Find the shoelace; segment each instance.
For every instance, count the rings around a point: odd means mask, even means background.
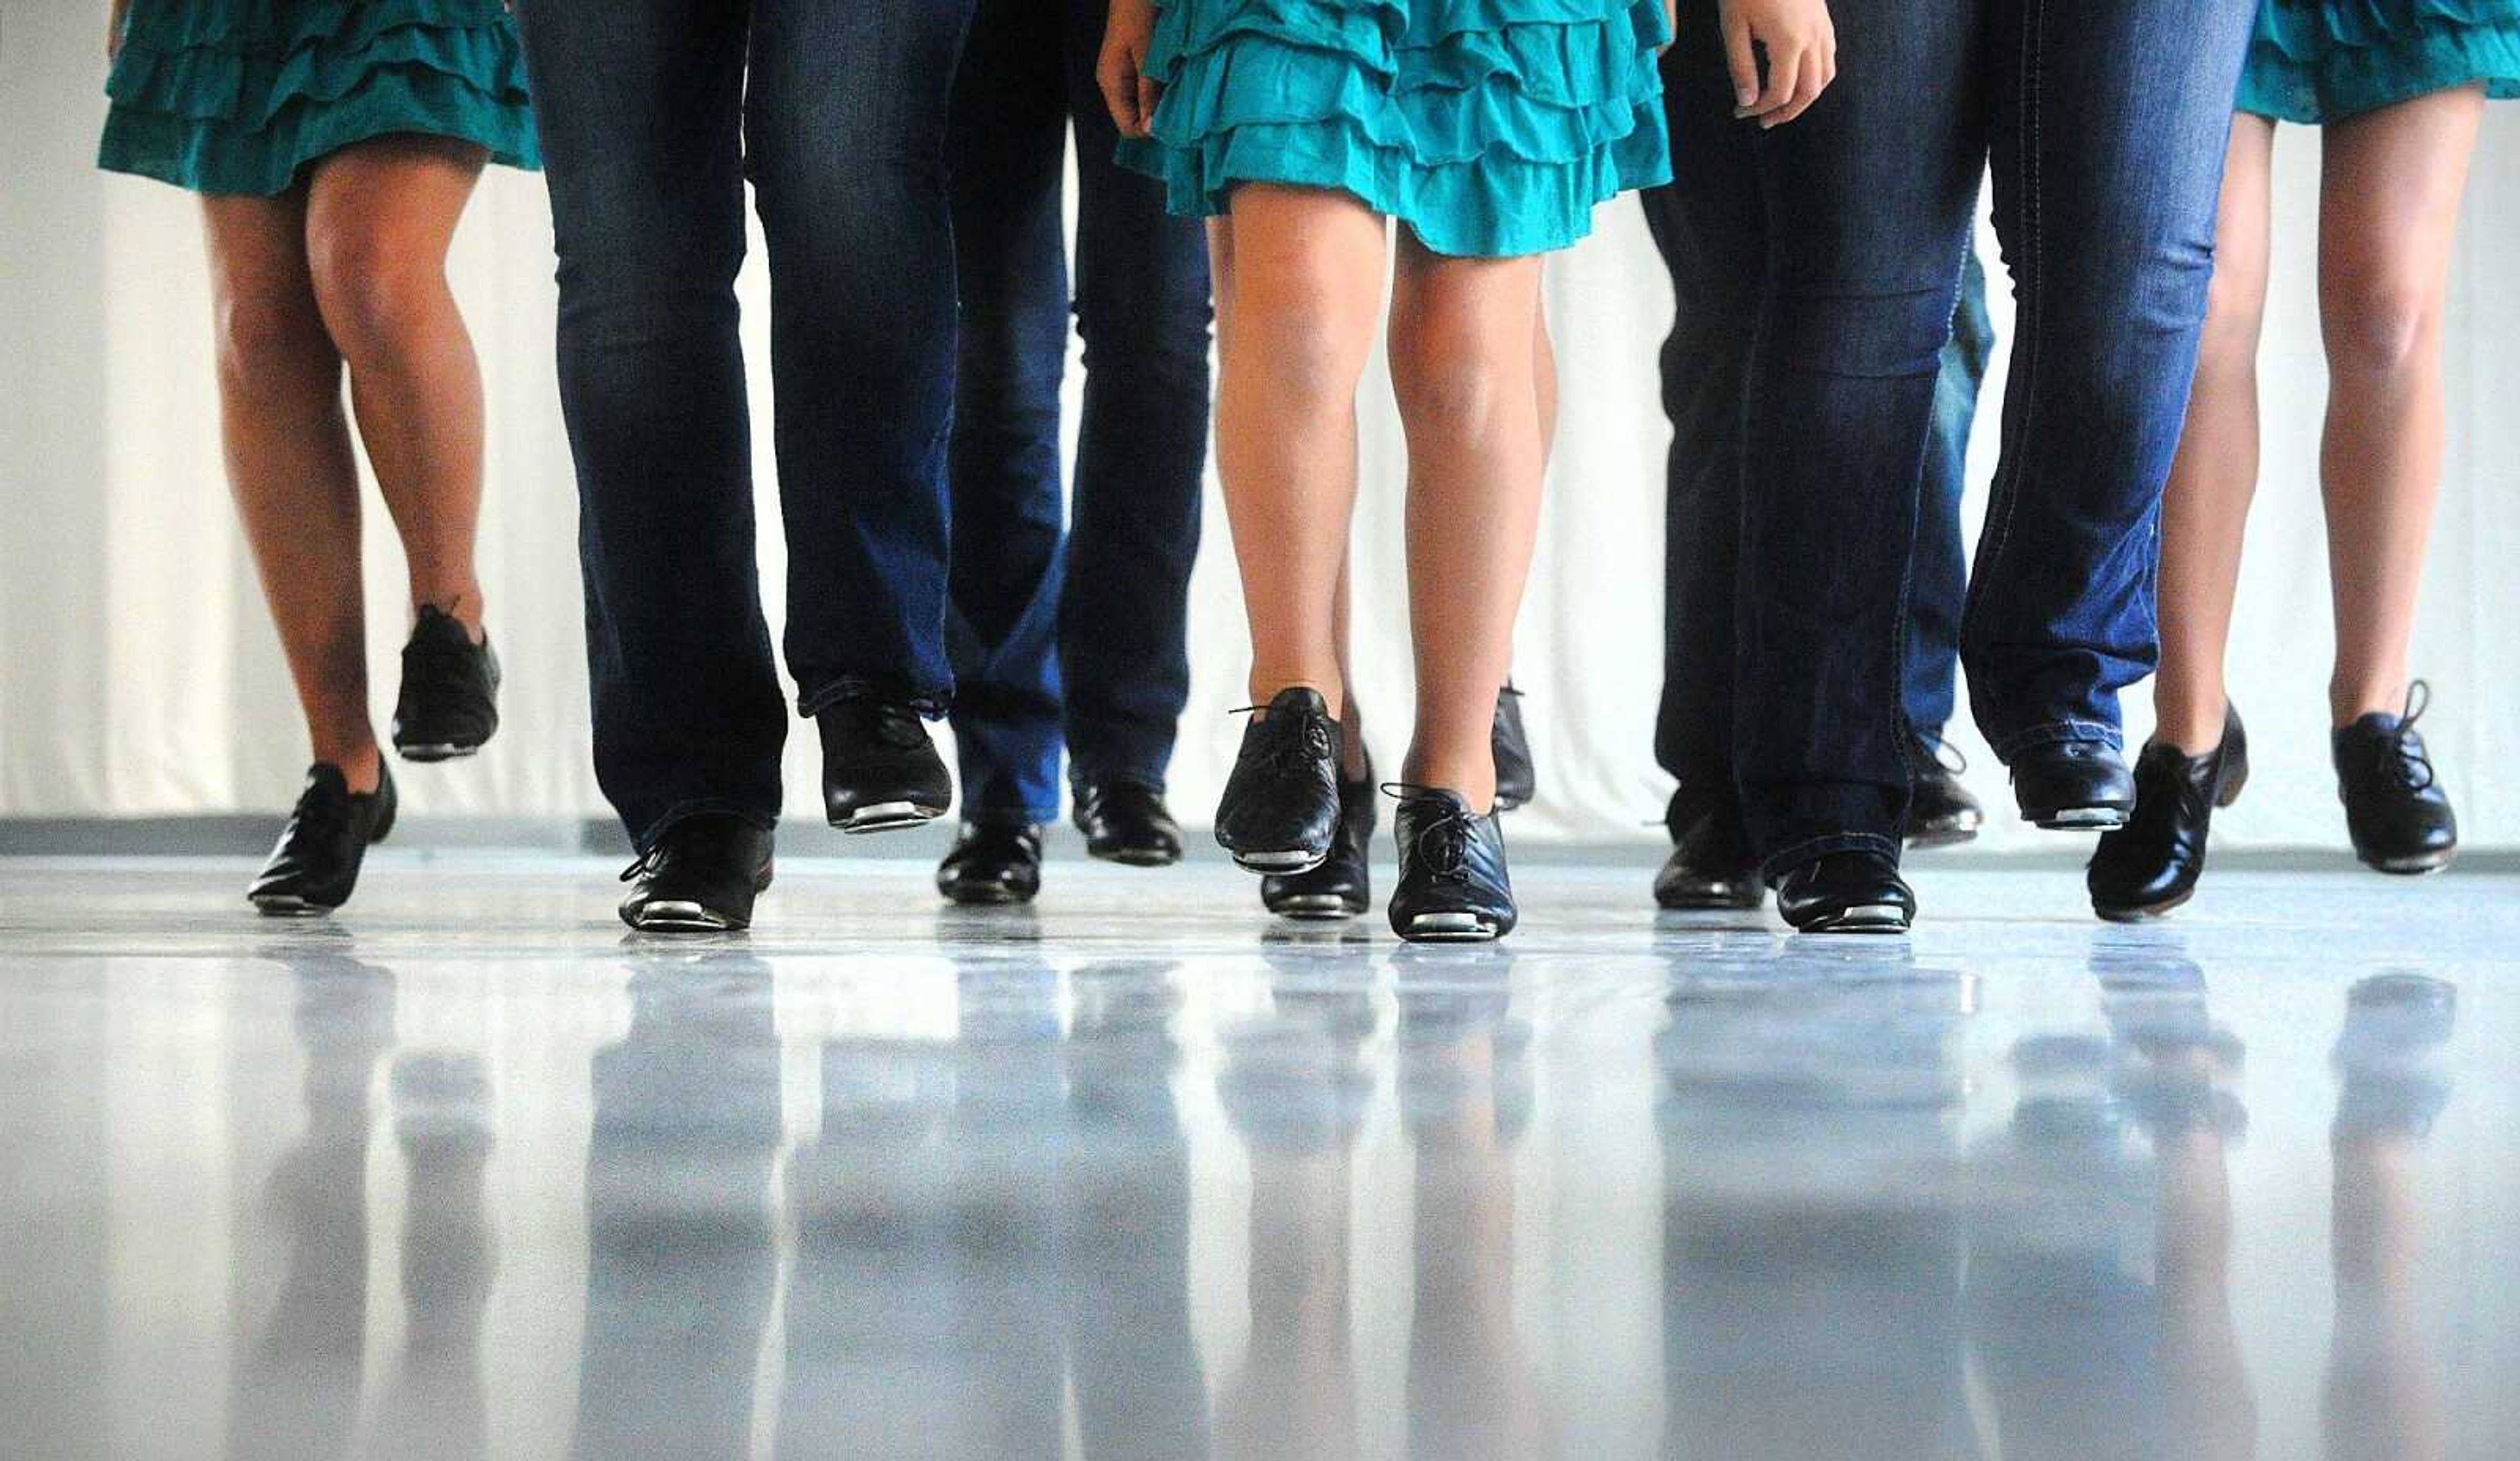
[[[2389,739],[2389,753],[2382,762],[2386,772],[2408,792],[2418,792],[2428,789],[2434,784],[2435,775],[2421,738],[2414,731],[2415,725],[2429,707],[2430,695],[2428,682],[2418,679],[2410,682],[2401,716]]]
[[[1255,754],[1262,764],[1273,770],[1294,774],[1306,773],[1331,754],[1328,726],[1325,718],[1310,712],[1286,717],[1269,715],[1257,721],[1265,738]],[[1264,705],[1238,707],[1232,714],[1258,714],[1269,709]],[[1281,720],[1292,722],[1281,728]]]
[[[1419,827],[1412,848],[1419,862],[1438,881],[1463,882],[1469,859],[1469,849],[1474,833],[1472,814],[1447,804],[1446,812]],[[1382,786],[1383,793],[1403,800],[1429,789],[1413,783],[1393,782]]]
[[[637,858],[621,871],[617,879],[623,883],[631,883],[648,874],[661,863],[664,845],[661,841]]]
[[[297,831],[303,834],[329,837],[337,835],[350,820],[352,804],[347,794],[337,797],[327,794],[327,788],[310,784],[301,794],[293,808],[292,818]]]
[[[1969,768],[1969,763],[1963,754],[1947,740],[1930,737],[1919,733],[1912,736],[1921,759],[1938,767],[1948,775],[1956,777],[1965,774]]]

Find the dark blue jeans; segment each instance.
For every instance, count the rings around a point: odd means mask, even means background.
[[[2153,598],[2160,494],[2182,422],[2212,267],[2216,199],[2253,0],[1836,0],[1839,78],[1806,116],[1755,139],[1755,180],[1770,243],[1745,395],[1734,761],[1748,828],[1772,877],[1826,852],[1861,848],[1896,857],[1912,775],[1901,671],[1925,447],[1981,175],[1993,166],[1996,225],[2019,304],[2000,460],[1960,632],[1976,721],[2001,758],[2048,741],[2119,739],[2118,690],[2148,673],[2156,655]],[[1714,6],[1696,2],[1683,14],[1684,70],[1716,64]]]
[[[562,403],[577,469],[596,766],[600,783],[642,849],[676,819],[710,810],[775,822],[786,718],[757,581],[748,411],[733,284],[745,251],[744,179],[751,178],[769,250],[776,455],[788,563],[785,650],[805,715],[852,694],[878,692],[943,709],[953,690],[944,643],[948,527],[945,469],[954,377],[955,288],[944,152],[948,94],[972,0],[521,0],[517,4],[545,152],[559,263],[558,361]]]
[[[1708,810],[1736,799],[1732,761],[1736,667],[1735,603],[1741,513],[1742,404],[1768,254],[1767,224],[1756,178],[1755,129],[1728,126],[1733,103],[1717,53],[1714,72],[1702,70],[1706,58],[1675,48],[1664,57],[1666,106],[1674,132],[1702,143],[1671,184],[1641,194],[1645,218],[1674,284],[1677,319],[1661,354],[1662,400],[1674,433],[1667,468],[1665,671],[1655,737],[1657,761],[1681,782],[1666,816],[1676,838]],[[1942,352],[1924,471],[1919,531],[1913,550],[1903,705],[1917,733],[1938,742],[1953,710],[1966,569],[1959,516],[1968,442],[1994,341],[1982,267],[1969,252],[1952,336]]]
[[[953,715],[968,818],[1044,822],[1056,816],[1061,741],[1078,781],[1127,779],[1162,788],[1189,685],[1186,640],[1189,578],[1197,544],[1209,401],[1209,282],[1202,226],[1166,215],[1162,185],[1114,162],[1118,138],[1093,79],[1105,0],[980,0],[955,90],[950,151],[962,303],[960,368],[951,461],[954,524],[948,646],[959,686]],[[1062,548],[1060,397],[1072,306],[1087,365],[1073,504]],[[1063,210],[1063,158],[1071,126],[1077,142],[1078,220],[1072,297]]]

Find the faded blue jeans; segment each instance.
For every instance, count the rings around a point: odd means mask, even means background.
[[[2000,458],[1960,632],[1961,655],[1979,727],[2001,758],[2057,740],[2119,741],[2118,691],[2152,669],[2159,499],[2183,421],[2212,269],[2216,206],[2234,93],[2255,0],[1836,0],[1839,78],[1805,117],[1757,137],[1754,168],[1770,244],[1745,397],[1734,765],[1747,827],[1771,878],[1832,850],[1868,850],[1896,858],[1910,789],[1912,737],[1902,704],[1906,628],[1926,442],[1982,174],[1993,169],[1996,226],[2019,302]],[[1719,54],[1714,5],[1686,7],[1678,49],[1692,71]]]
[[[777,818],[786,715],[757,581],[748,406],[734,284],[745,251],[744,180],[752,181],[769,255],[774,433],[788,567],[784,648],[803,715],[867,692],[910,700],[940,714],[954,691],[945,647],[948,513],[946,474],[956,338],[954,253],[944,155],[948,96],[972,0],[517,0],[545,155],[558,256],[560,391],[576,471],[598,780],[641,849],[683,816],[730,811],[768,827]]]

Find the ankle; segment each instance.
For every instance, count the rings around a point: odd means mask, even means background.
[[[485,599],[479,584],[426,591],[415,585],[410,614],[416,623],[421,608],[433,607],[458,622],[474,643],[481,643],[485,638]]]
[[[355,795],[365,795],[378,790],[382,778],[382,759],[380,747],[372,735],[364,739],[316,744],[313,757],[318,764],[334,766],[342,772],[350,792]]]
[[[2206,756],[2218,748],[2225,733],[2228,713],[2228,699],[2218,691],[2210,696],[2201,694],[2180,701],[2159,704],[2154,741],[2171,746],[2190,759]]]
[[[2394,717],[2403,713],[2408,699],[2408,681],[2403,677],[2394,681],[2332,682],[2329,690],[2332,729],[2344,729],[2366,715],[2383,714]]]
[[[1414,746],[1403,764],[1402,783],[1414,787],[1451,791],[1461,796],[1474,812],[1485,814],[1492,810],[1497,796],[1493,765],[1482,755],[1475,757],[1448,758],[1421,752]]]
[[[1337,677],[1299,673],[1265,673],[1255,667],[1247,682],[1248,704],[1258,708],[1262,715],[1278,694],[1291,688],[1310,688],[1321,695],[1331,719],[1346,727],[1347,717],[1343,687]]]

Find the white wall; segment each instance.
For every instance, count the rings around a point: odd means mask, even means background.
[[[89,6],[8,0],[0,17],[0,817],[160,814],[278,808],[292,797],[306,755],[285,676],[226,498],[216,445],[204,273],[193,201],[176,191],[89,166],[102,111],[99,25]],[[1653,364],[1669,295],[1633,202],[1603,207],[1598,237],[1552,264],[1549,299],[1561,343],[1565,413],[1538,563],[1517,650],[1545,794],[1515,824],[1517,837],[1646,838],[1668,787],[1648,750],[1659,660],[1662,451]],[[490,176],[457,243],[452,273],[480,345],[492,406],[482,569],[508,679],[502,737],[478,762],[403,777],[410,808],[422,814],[573,815],[603,812],[588,766],[570,469],[553,387],[550,236],[539,180],[501,171]],[[2520,109],[2497,108],[2475,172],[2453,290],[2449,346],[2452,454],[2414,662],[2440,694],[2426,727],[2473,845],[2520,845],[2520,789],[2492,771],[2520,757],[2520,688],[2507,671],[2520,599],[2508,562],[2520,530],[2520,420],[2506,388],[2520,355]],[[2317,135],[2288,129],[2280,145],[2274,304],[2265,352],[2269,450],[2232,654],[2235,695],[2250,717],[2258,780],[2220,825],[2235,843],[2342,844],[2326,761],[2323,689],[2329,642],[2314,455],[2323,379],[2311,295]],[[1399,548],[1401,439],[1379,375],[1368,384],[1359,559],[1361,690],[1384,765],[1398,760],[1409,677]],[[1231,759],[1246,649],[1222,514],[1214,504],[1193,590],[1194,691],[1174,775],[1180,808],[1202,817]],[[367,542],[374,702],[386,714],[402,622],[400,559],[377,507]],[[810,731],[800,726],[788,758],[792,808],[809,816],[815,779]],[[758,248],[742,284],[748,347],[766,359]],[[2000,774],[1968,733],[1980,794],[2005,805]],[[1993,411],[1971,453],[1977,492],[1994,465]],[[769,493],[768,389],[756,389],[764,494]],[[762,551],[775,619],[782,559],[774,537]],[[1988,840],[2005,848],[2047,844],[2006,821]],[[2140,691],[2130,702],[2132,739],[2150,719]]]

